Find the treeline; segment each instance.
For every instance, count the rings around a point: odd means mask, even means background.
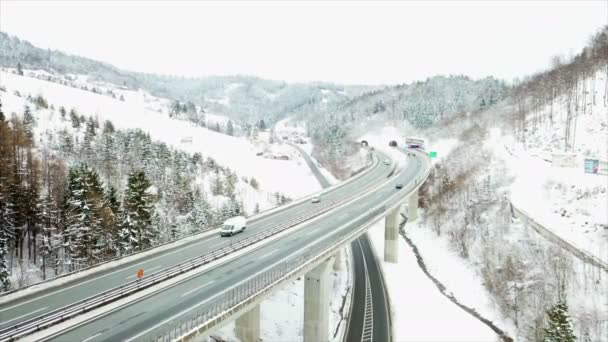
[[[28,105],[21,116],[14,114],[9,121],[2,111],[0,126],[0,281],[3,290],[28,284],[26,279],[18,279],[19,284],[10,284],[10,274],[19,263],[31,263],[27,267],[40,268],[40,278],[45,279],[143,249],[196,232],[244,212],[243,204],[238,198],[236,188],[238,177],[234,172],[219,165],[211,158],[204,158],[198,153],[192,155],[170,148],[166,144],[153,141],[149,135],[140,130],[117,130],[109,120],[101,125],[93,118],[86,119],[73,108],[68,113],[63,106],[51,115],[59,115],[64,127],[56,131],[42,132],[39,147],[34,142],[35,117]],[[197,179],[208,178],[209,192],[223,199],[220,206],[210,204],[205,188],[197,185]],[[260,186],[254,178],[246,181],[254,187]]]
[[[580,115],[589,114],[591,110],[600,100],[596,93],[595,85],[598,72],[604,72],[604,87],[601,91],[602,95],[601,100],[604,106],[608,108],[608,26],[605,27],[592,37],[589,45],[569,61],[565,61],[562,57],[554,57],[552,61],[552,68],[548,71],[537,74],[520,82],[513,90],[513,96],[516,106],[514,132],[517,140],[525,144],[527,134],[533,134],[543,125],[551,125],[559,120],[564,122],[565,126],[562,147],[564,151],[574,151],[575,144],[577,119]],[[561,110],[565,105],[565,111]]]

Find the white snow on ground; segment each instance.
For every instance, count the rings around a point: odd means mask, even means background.
[[[491,132],[488,142],[496,154],[505,160],[515,179],[511,187],[511,199],[514,205],[526,212],[535,220],[564,239],[605,261],[608,261],[608,175],[588,174],[584,172],[584,158],[608,159],[608,107],[603,103],[602,94],[606,81],[604,72],[599,72],[586,80],[586,93],[580,92],[579,96],[586,106],[580,105],[581,113],[577,118],[574,148],[575,164],[570,167],[560,167],[552,164],[552,154],[564,151],[564,135],[566,115],[565,96],[560,97],[553,103],[553,125],[548,120],[538,124],[536,130],[526,138],[526,149],[514,142],[512,137],[502,136],[496,128]],[[542,111],[549,112],[552,105],[547,105]],[[590,83],[595,81],[595,87]],[[530,112],[527,117],[533,117]],[[595,94],[590,91],[595,89]]]
[[[383,262],[381,257],[379,258],[385,277],[391,303],[391,311],[393,319],[394,337],[395,341],[465,341],[469,342],[478,341],[488,342],[497,340],[497,336],[492,330],[475,318],[464,311],[442,295],[432,282],[417,265],[415,256],[404,240],[399,236],[399,262],[396,264]],[[372,226],[368,232],[376,255],[384,256],[384,221],[382,220]],[[418,248],[423,249],[428,246],[421,246]],[[455,272],[453,276],[461,276]],[[465,283],[471,285],[471,281]],[[453,265],[458,262],[449,263]]]
[[[40,94],[57,108],[63,105],[68,109],[74,106],[81,115],[98,117],[100,121],[111,120],[117,128],[139,128],[150,133],[153,139],[163,141],[170,145],[192,153],[199,152],[216,160],[222,165],[228,166],[240,176],[255,177],[264,191],[271,193],[279,191],[294,199],[321,189],[314,178],[310,176],[310,171],[302,160],[275,160],[256,156],[256,148],[247,139],[234,137],[211,131],[186,121],[176,120],[149,108],[149,103],[145,100],[151,96],[142,91],[123,91],[126,101],[122,101],[106,96],[34,78],[16,75],[2,71],[0,75],[0,85],[6,87],[8,94],[13,94],[16,90],[25,96],[30,93],[33,97]],[[8,103],[4,111],[10,116],[11,111],[21,113],[24,108],[9,108]],[[192,143],[181,143],[182,139],[192,137]]]
[[[303,341],[304,300],[304,277],[299,277],[267,297],[260,305],[261,324],[260,326],[262,341]],[[344,296],[350,296],[350,278],[350,251],[346,248],[341,263],[343,271],[334,271],[330,267],[331,285],[330,314],[329,335],[331,341],[342,341],[342,337],[339,333],[334,337],[339,322],[340,329],[344,329],[344,322],[340,323],[341,318],[339,311],[342,305]],[[235,322],[230,322],[219,330],[211,333],[210,335],[229,341],[241,341],[236,337]],[[196,340],[213,342],[213,339],[204,336]]]
[[[389,291],[394,324],[397,341],[496,341],[496,335],[491,329],[444,297],[417,265],[415,256],[405,241],[399,236],[399,264],[381,262]],[[430,272],[449,289],[461,303],[476,310],[485,317],[496,322],[503,329],[510,331],[511,323],[504,322],[490,295],[484,288],[481,280],[462,258],[451,251],[445,240],[438,239],[427,229],[421,229],[417,222],[406,224],[407,231],[413,233],[411,237],[418,247],[426,262]],[[386,127],[369,132],[361,137],[379,150],[388,154],[402,165],[408,160],[403,152],[388,146],[389,140],[395,140],[399,143],[405,142],[402,135],[395,127]],[[384,252],[384,221],[374,224],[370,231],[370,237],[380,261]],[[458,142],[454,139],[442,139],[427,146],[427,151],[437,151],[439,158],[445,158]],[[441,322],[441,329],[437,329],[437,322]]]
[[[463,262],[456,252],[452,249],[446,239],[437,239],[437,235],[422,225],[420,220],[407,223],[405,229],[408,236],[418,248],[429,272],[448,288],[449,290],[459,302],[474,309],[484,317],[492,321],[500,328],[508,332],[510,336],[516,336],[512,332],[517,330],[511,321],[503,316],[495,304],[492,296],[485,288],[482,281],[472,266]],[[412,252],[406,244],[408,253]]]

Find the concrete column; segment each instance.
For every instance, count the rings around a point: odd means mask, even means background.
[[[258,304],[252,308],[247,312],[237,318],[235,324],[236,336],[243,342],[256,342],[260,341],[260,305]]]
[[[418,215],[417,216],[418,200],[418,189],[417,189],[412,193],[411,193],[408,199],[407,212],[408,222],[411,222],[417,219]]]
[[[385,235],[384,258],[385,262],[398,263],[398,241],[400,217],[400,206],[389,213],[387,215],[385,218]]]
[[[329,285],[330,276],[329,271],[331,260],[330,258],[305,275],[304,294],[304,342],[324,342],[329,340],[329,321],[330,299],[330,283]]]
[[[343,267],[342,266],[342,254],[344,253],[344,249],[340,249],[339,251],[334,254],[333,271],[341,271]]]

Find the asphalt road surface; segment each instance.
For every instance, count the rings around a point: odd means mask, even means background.
[[[51,339],[58,341],[74,341],[78,340],[95,341],[141,340],[146,341],[161,334],[164,327],[169,327],[200,312],[205,312],[224,299],[223,294],[232,288],[244,282],[274,265],[297,258],[316,246],[323,245],[326,241],[356,228],[345,224],[371,208],[381,204],[390,205],[400,201],[414,182],[415,176],[423,175],[429,166],[425,158],[411,156],[404,170],[382,187],[359,198],[352,203],[337,210],[331,215],[321,219],[236,259],[230,261],[162,290],[60,333]],[[395,183],[405,183],[406,187],[400,190],[395,188]]]

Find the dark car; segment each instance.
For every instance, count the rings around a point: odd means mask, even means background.
[[[403,188],[403,184],[401,183],[397,183],[395,187],[397,188],[395,189],[402,189]]]

